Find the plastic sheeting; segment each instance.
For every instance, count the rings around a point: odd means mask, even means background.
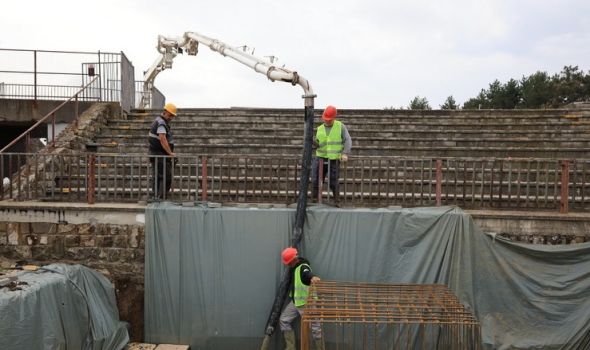
[[[566,246],[524,245],[482,233],[469,215],[453,207],[399,209],[338,209],[312,206],[307,213],[302,255],[309,259],[315,272],[327,280],[388,283],[438,283],[448,285],[467,308],[473,311],[481,324],[483,344],[492,349],[588,349],[590,345],[590,243]],[[146,341],[190,344],[192,349],[259,349],[266,320],[280,280],[280,251],[289,244],[289,236],[294,219],[294,209],[280,209],[181,207],[168,204],[155,204],[146,209],[145,331]]]
[[[113,287],[106,277],[95,271],[79,265],[51,264],[35,272],[22,271],[18,275],[18,281],[28,283],[20,286],[22,290],[11,291],[6,288],[0,289],[0,349],[7,350],[40,349],[63,350],[61,349],[116,350],[121,349],[128,343],[129,339],[125,323],[119,321],[118,311]]]

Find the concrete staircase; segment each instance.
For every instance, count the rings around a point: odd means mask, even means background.
[[[483,157],[584,158],[590,154],[590,125],[568,118],[572,112],[565,110],[481,111],[394,111],[372,110],[343,110],[340,118],[348,127],[353,139],[353,156]],[[303,132],[303,110],[251,109],[183,109],[172,124],[177,146],[177,154],[230,154],[301,155]],[[101,153],[146,153],[146,130],[160,111],[136,111],[126,118],[109,122],[108,129],[95,138]],[[320,123],[319,113],[316,118],[316,124]]]
[[[415,111],[343,110],[340,118],[348,127],[353,139],[352,159],[341,170],[341,195],[350,205],[365,206],[402,205],[435,205],[436,159],[442,159],[442,204],[456,204],[466,208],[559,208],[560,185],[563,159],[587,160],[573,163],[570,170],[572,203],[584,208],[590,205],[590,126],[586,111],[550,110],[490,111]],[[174,169],[172,200],[196,200],[202,198],[203,185],[203,166],[201,156],[207,157],[207,191],[209,200],[228,202],[267,202],[290,203],[295,202],[299,177],[303,135],[303,110],[285,109],[181,109],[172,124],[179,159]],[[148,197],[150,170],[147,155],[147,130],[160,111],[147,110],[109,119],[107,124],[93,140],[98,144],[97,173],[97,198],[102,201],[143,201]],[[56,176],[51,196],[71,200],[73,196],[85,197],[86,163],[81,160],[62,160],[61,173]],[[321,123],[318,110],[316,126]]]

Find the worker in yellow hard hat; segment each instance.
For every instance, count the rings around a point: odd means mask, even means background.
[[[344,124],[336,119],[338,115],[336,107],[332,106],[327,106],[323,112],[322,117],[323,123],[318,128],[313,143],[317,147],[316,156],[313,161],[312,168],[312,200],[317,200],[319,189],[319,168],[320,160],[323,160],[322,182],[328,172],[329,176],[329,188],[333,192],[334,204],[339,206],[339,172],[340,162],[346,162],[352,147],[352,141],[348,130]]]
[[[170,123],[177,115],[177,107],[172,103],[167,103],[164,107],[162,114],[155,119],[151,125],[148,135],[150,161],[153,170],[152,183],[152,200],[165,200],[171,187],[172,179],[172,159],[175,155],[174,150],[174,142],[173,135],[171,130]]]
[[[279,321],[279,325],[284,337],[286,346],[284,350],[295,350],[296,346],[295,334],[292,325],[293,321],[299,316],[303,314],[307,299],[309,286],[313,283],[319,282],[320,278],[312,272],[309,261],[300,256],[296,248],[292,247],[288,247],[283,250],[281,254],[281,259],[284,264],[290,267],[289,273],[291,274],[289,290],[289,301],[281,313]],[[321,325],[317,322],[311,322],[311,331],[313,340],[312,347],[313,350],[324,350],[325,346],[322,336]]]

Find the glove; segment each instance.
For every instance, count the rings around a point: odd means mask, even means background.
[[[341,161],[343,162],[347,162],[348,158],[349,157],[345,154],[342,154],[341,157]]]

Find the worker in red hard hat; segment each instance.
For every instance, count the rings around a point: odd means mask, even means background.
[[[306,303],[308,293],[308,289],[311,284],[320,281],[319,277],[313,274],[312,270],[308,261],[299,256],[296,248],[290,247],[283,250],[281,256],[282,262],[290,267],[291,276],[289,290],[289,302],[280,315],[279,325],[284,337],[286,345],[285,350],[295,350],[295,334],[292,325],[293,321],[299,316],[303,314],[303,309]],[[321,327],[319,323],[315,322],[311,324],[313,342],[313,350],[324,350],[324,343],[322,337]]]
[[[352,145],[352,141],[347,128],[344,124],[336,119],[338,115],[336,107],[332,106],[327,106],[323,112],[322,116],[323,124],[318,127],[313,145],[317,147],[316,154],[312,166],[312,200],[317,199],[319,190],[319,169],[320,159],[323,160],[322,183],[327,173],[329,174],[329,188],[333,193],[335,205],[339,205],[339,172],[340,162],[346,162],[350,153]]]

